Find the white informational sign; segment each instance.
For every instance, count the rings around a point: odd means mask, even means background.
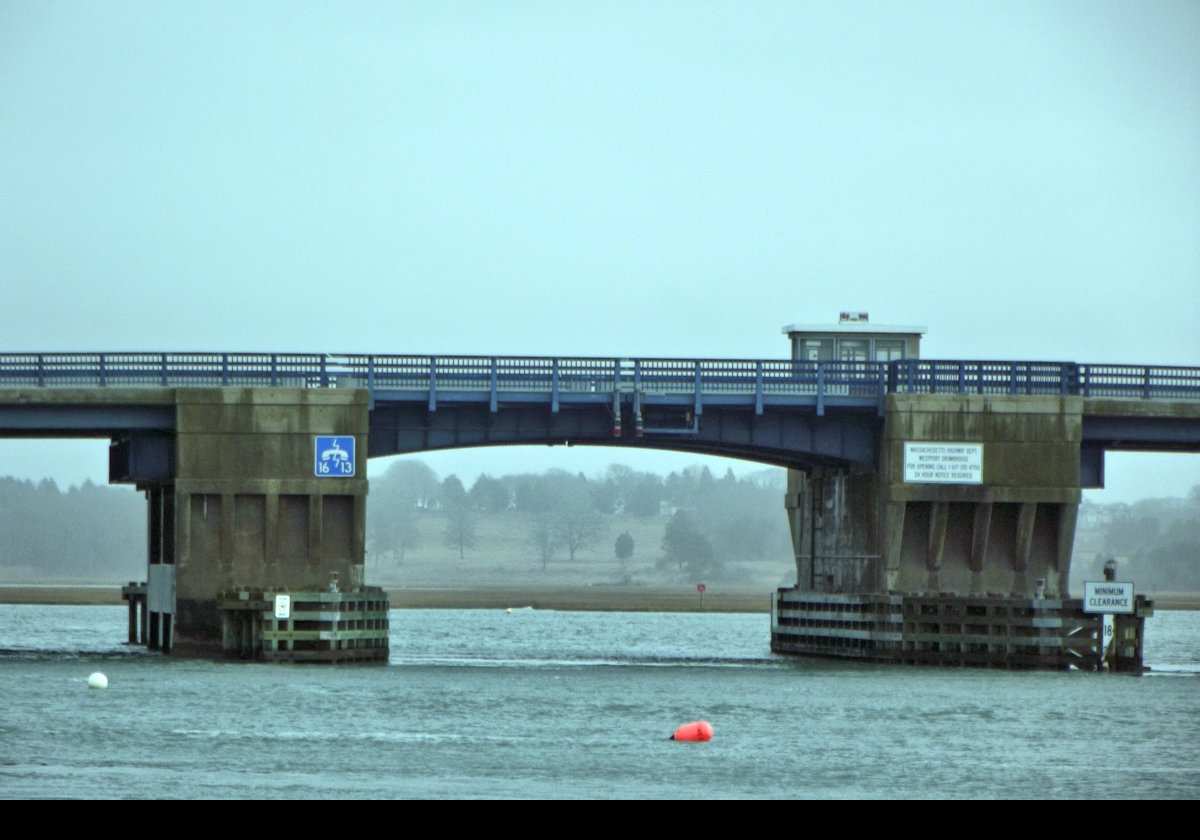
[[[276,594],[274,602],[274,615],[276,619],[286,619],[290,618],[290,596],[285,594]]]
[[[905,442],[904,447],[904,482],[912,483],[982,484],[983,443],[953,443]]]
[[[314,473],[316,477],[350,478],[355,476],[355,438],[351,436],[316,436],[315,441],[315,450]]]
[[[1130,582],[1105,582],[1085,582],[1084,599],[1083,608],[1085,613],[1114,614],[1132,614],[1134,610],[1134,584]]]

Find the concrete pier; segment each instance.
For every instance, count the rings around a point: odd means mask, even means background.
[[[1067,585],[1079,502],[1083,401],[1080,397],[890,394],[886,400],[878,469],[817,467],[788,472],[787,508],[796,560],[797,586],[778,592],[771,647],[777,651],[893,661],[1059,667],[1091,658],[1081,652],[1095,622],[1070,598]],[[1136,617],[1124,620],[1140,668],[1141,619],[1153,612],[1145,603]],[[1036,642],[1044,630],[1055,642]],[[1040,632],[1019,642],[1031,627]]]
[[[176,389],[173,447],[163,456],[158,438],[133,437],[113,460],[113,470],[138,483],[147,495],[149,646],[179,655],[215,657],[240,654],[240,649],[226,651],[220,593],[234,591],[319,591],[327,586],[332,573],[349,583],[362,568],[364,555],[368,394],[361,390],[225,387]],[[318,451],[320,437],[342,440],[341,450],[355,452],[336,472],[323,474]]]
[[[879,468],[790,470],[786,500],[797,564],[797,585],[816,591],[874,591],[1033,594],[1040,584],[1043,594],[1065,596],[1077,509],[1080,500],[1079,467],[1081,401],[1077,398],[897,394],[887,397]],[[905,476],[905,444],[975,444],[983,466],[972,483],[915,479]]]

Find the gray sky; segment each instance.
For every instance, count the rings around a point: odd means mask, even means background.
[[[784,323],[833,322],[841,309],[868,310],[874,322],[928,325],[923,356],[1200,365],[1200,2],[1020,2],[462,3],[0,2],[0,350],[223,350],[632,356],[785,357]],[[591,472],[616,459],[640,469],[675,469],[698,458],[536,447],[422,456],[441,475],[563,467]],[[105,480],[104,444],[0,442],[0,474]],[[1200,480],[1199,456],[1110,456],[1108,501],[1184,493]]]

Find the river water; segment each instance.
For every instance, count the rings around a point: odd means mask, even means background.
[[[1035,673],[882,666],[789,660],[769,653],[769,619],[766,615],[395,610],[390,665],[329,667],[220,663],[174,659],[118,644],[126,632],[124,607],[0,606],[0,798],[874,798],[1194,798],[1200,795],[1200,612],[1161,612],[1147,623],[1147,674]],[[672,742],[667,737],[680,723],[710,720],[716,735],[706,744]],[[108,690],[88,690],[87,677],[96,670],[108,675]]]

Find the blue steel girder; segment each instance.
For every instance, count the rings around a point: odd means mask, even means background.
[[[7,437],[81,438],[86,437],[110,437],[117,432],[138,430],[145,431],[172,431],[175,425],[175,411],[173,405],[106,404],[102,403],[79,404],[45,403],[0,403],[0,435]]]
[[[486,403],[459,401],[441,402],[437,411],[429,412],[422,406],[409,402],[386,403],[378,399],[370,417],[368,456],[372,457],[428,450],[524,443],[555,443],[612,438],[612,411],[605,406],[551,412],[546,404],[519,403],[505,404],[498,412],[491,412]]]
[[[1082,420],[1082,445],[1089,447],[1113,451],[1200,452],[1200,417],[1150,417],[1142,415],[1128,416],[1092,416],[1085,414]]]
[[[557,412],[545,401],[527,397],[502,403],[498,411],[491,411],[490,400],[439,399],[437,410],[430,412],[423,400],[389,400],[377,392],[371,419],[368,454],[372,457],[437,449],[514,444],[593,445],[672,450],[740,458],[776,465],[803,468],[814,464],[877,464],[880,418],[873,409],[849,408],[818,416],[812,405],[780,405],[760,416],[752,403],[722,398],[706,403],[703,416],[694,415],[694,401],[682,398],[649,400],[634,392],[621,396],[617,415],[610,394],[589,394],[587,398],[560,403]],[[635,415],[639,408],[647,414],[645,425]]]

